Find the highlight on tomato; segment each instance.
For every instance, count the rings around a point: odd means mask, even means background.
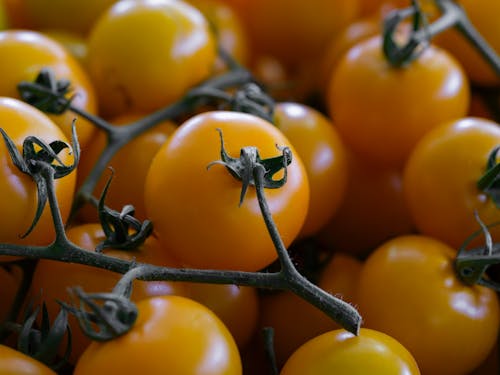
[[[317,233],[334,216],[344,197],[348,176],[348,169],[344,146],[332,121],[318,111],[309,106],[298,103],[289,102],[277,103],[274,109],[274,123],[294,145],[300,158],[304,164],[309,182],[310,190],[309,210],[299,236],[306,237]]]
[[[492,197],[478,186],[478,182],[487,169],[488,158],[496,146],[500,145],[500,125],[488,119],[467,117],[444,123],[427,133],[414,148],[405,166],[403,182],[404,194],[410,214],[419,232],[441,240],[458,250],[467,239],[481,229],[475,217],[475,211],[486,225],[500,221],[500,212]],[[494,240],[500,236],[500,226],[491,226],[490,232]],[[479,236],[470,245],[480,245],[484,243],[484,239]],[[498,162],[498,155],[492,158]]]
[[[420,235],[404,235],[392,239],[379,246],[366,260],[359,276],[357,295],[359,311],[364,320],[364,326],[388,334],[405,346],[413,355],[422,373],[428,375],[452,375],[467,374],[483,362],[496,343],[500,321],[498,297],[492,289],[478,285],[466,285],[457,275],[454,264],[457,251],[445,243],[431,237]]]
[[[35,216],[38,201],[37,194],[37,185],[30,176],[20,171],[13,163],[3,139],[0,142],[0,162],[1,168],[0,189],[3,193],[0,202],[0,212],[6,217],[0,230],[0,242],[7,243],[31,245],[49,245],[55,238],[55,230],[50,209],[47,204],[40,218],[34,229],[25,237],[21,237],[29,228]],[[48,143],[58,140],[71,144],[62,130],[45,114],[33,107],[17,99],[8,97],[0,97],[0,126],[21,151],[24,140],[30,136],[35,136]],[[70,173],[65,177],[55,180],[55,190],[63,220],[67,220],[72,203],[76,180],[76,173]],[[68,166],[73,164],[73,156],[68,149],[61,151],[59,156],[62,162]]]
[[[212,72],[216,55],[215,39],[206,19],[199,10],[183,1],[171,0],[121,0],[109,7],[96,22],[90,33],[88,41],[88,70],[97,92],[101,115],[109,118],[122,114],[126,111],[150,112],[177,101],[192,86],[209,77]]]
[[[342,374],[355,374],[396,375],[400,374],[417,375],[421,373],[411,353],[400,343],[395,339],[381,332],[361,327],[360,334],[356,336],[342,329],[334,330],[318,336],[307,342],[295,351],[282,368],[280,375],[295,375],[312,374],[319,375]]]
[[[364,158],[385,166],[401,167],[417,142],[425,133],[443,122],[465,116],[469,105],[469,82],[461,66],[451,54],[430,44],[416,59],[403,67],[392,67],[382,52],[382,36],[375,36],[354,45],[340,60],[331,78],[327,96],[327,105],[330,116],[333,118],[344,143]]]
[[[180,261],[190,267],[254,271],[262,269],[277,259],[276,251],[263,219],[254,187],[250,185],[242,202],[239,206],[242,182],[233,176],[225,166],[212,163],[221,159],[221,136],[224,141],[224,148],[229,157],[238,158],[242,148],[250,146],[256,147],[261,159],[280,157],[283,152],[282,147],[289,147],[292,153],[292,160],[287,169],[287,179],[284,185],[275,189],[265,189],[264,193],[274,221],[286,247],[296,238],[301,229],[308,211],[309,187],[306,171],[298,153],[281,131],[268,122],[256,116],[239,112],[211,111],[194,116],[179,126],[154,157],[145,182],[145,202],[148,218],[153,222],[156,234],[164,247]],[[272,179],[279,180],[285,175],[280,170]]]
[[[125,375],[170,373],[175,374],[203,374],[238,375],[242,374],[240,357],[235,343],[227,328],[213,312],[201,304],[185,297],[175,296],[161,296],[143,300],[137,303],[138,317],[131,331],[115,339],[105,342],[93,342],[79,359],[74,371],[75,375],[118,373]]]
[[[50,316],[55,317],[61,308],[57,300],[70,304],[72,300],[67,287],[80,286],[87,293],[111,292],[121,276],[107,270],[85,265],[49,260],[40,260],[34,273],[31,288],[31,294],[34,298],[41,297],[46,304]],[[112,248],[103,250],[106,255],[130,261],[134,259],[139,262],[171,267],[180,267],[179,263],[164,249],[154,237],[150,236],[141,246],[134,250],[121,250]],[[184,283],[179,283],[163,281],[134,281],[131,299],[137,301],[154,296],[165,295],[186,295],[190,292]],[[68,239],[77,246],[89,251],[94,251],[99,243],[106,239],[101,225],[96,222],[74,226],[66,231]],[[72,349],[70,361],[74,364],[91,341],[81,330],[75,316],[69,315],[69,321],[72,331]]]
[[[42,68],[51,70],[56,79],[70,81],[71,92],[74,96],[72,105],[91,114],[97,114],[97,99],[93,84],[87,73],[77,60],[68,51],[64,46],[55,40],[39,32],[26,30],[5,30],[0,32],[0,69],[3,73],[0,82],[0,95],[21,99],[17,86],[22,81],[33,82]],[[93,135],[94,126],[84,118],[69,111],[62,114],[47,114],[51,119],[62,129],[67,139],[71,139],[71,125],[76,117],[77,133],[82,150]]]

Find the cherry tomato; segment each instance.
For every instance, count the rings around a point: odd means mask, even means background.
[[[223,285],[198,283],[188,284],[188,292],[190,298],[206,306],[211,310],[219,317],[229,330],[239,348],[244,347],[250,339],[254,332],[257,326],[259,301],[256,289],[232,284]]]
[[[4,375],[56,375],[56,373],[48,367],[32,358],[16,350],[4,345],[0,345],[0,373]]]
[[[500,144],[500,128],[498,124],[489,120],[478,118],[464,118],[445,123],[427,134],[415,147],[405,167],[403,185],[404,191],[410,214],[418,230],[422,233],[439,239],[458,249],[469,236],[481,229],[475,218],[474,210],[485,224],[491,224],[500,220],[500,212],[493,201],[485,193],[478,189],[476,183],[486,170],[486,165],[490,152]],[[493,238],[500,236],[500,227],[495,226],[490,229]],[[471,245],[484,244],[484,238],[480,235]]]
[[[321,55],[329,39],[358,16],[358,0],[311,0],[306,2],[299,0],[253,0],[248,1],[232,2],[247,29],[251,49],[256,57],[261,54],[274,56],[289,66],[295,66],[306,59],[310,61]]]
[[[97,91],[101,112],[105,117],[113,117],[128,111],[149,112],[177,101],[191,86],[210,76],[216,56],[214,37],[205,18],[200,11],[183,1],[169,0],[122,0],[110,7],[98,20],[90,33],[88,45],[88,69]]]
[[[0,189],[3,193],[0,202],[0,211],[4,217],[3,223],[0,233],[0,242],[30,245],[47,245],[55,239],[54,226],[48,203],[45,208],[42,215],[33,231],[24,238],[20,237],[30,226],[35,216],[37,205],[37,190],[36,185],[32,178],[22,172],[14,165],[2,138],[0,142],[0,162],[1,168]],[[23,142],[27,136],[36,136],[48,143],[59,140],[70,143],[59,127],[43,113],[31,106],[14,98],[0,97],[0,125],[21,151]],[[68,217],[72,202],[77,174],[73,172],[62,178],[55,180],[55,189],[63,221]],[[71,165],[74,161],[68,150],[63,150],[60,154],[61,161],[66,165]]]
[[[168,137],[176,128],[175,124],[169,121],[165,121],[137,137],[116,153],[108,165],[114,169],[113,178],[106,197],[106,205],[118,211],[126,204],[133,204],[135,211],[135,217],[141,220],[147,219],[143,200],[144,194],[144,182],[148,169],[155,154]],[[81,185],[88,175],[106,145],[106,137],[104,132],[99,131],[92,142],[82,154],[78,169],[78,185]],[[86,206],[79,214],[79,218],[86,222],[97,222],[97,211],[95,207]],[[117,126],[139,120],[141,115],[128,113],[110,121]],[[103,173],[94,190],[95,196],[100,196],[106,182],[109,177],[109,173]]]
[[[297,103],[279,103],[275,106],[274,117],[275,124],[294,145],[305,167],[310,187],[310,196],[308,213],[300,234],[301,237],[309,236],[319,231],[333,217],[342,201],[347,183],[347,162],[343,144],[335,128],[330,120],[319,112],[308,106]]]
[[[222,49],[229,54],[240,64],[244,66],[248,63],[248,58],[249,50],[246,31],[242,22],[237,13],[228,5],[221,0],[187,0],[188,3],[200,10],[207,19],[213,26],[218,43]],[[216,70],[222,70],[226,67],[222,61],[217,61]]]
[[[10,266],[6,265],[4,266],[0,266],[0,285],[3,285],[0,289],[0,322],[4,322],[7,318],[11,307],[13,303],[21,281],[22,275],[22,271],[14,266]]]
[[[143,300],[137,304],[138,318],[130,332],[113,340],[101,343],[94,341],[81,357],[75,368],[74,375],[115,373],[126,374],[160,374],[169,373],[173,374],[226,375],[241,375],[241,362],[236,344],[227,329],[211,310],[193,300],[177,296],[164,296]]]
[[[435,39],[436,43],[450,51],[459,60],[471,81],[479,85],[488,86],[498,86],[500,83],[500,78],[469,41],[455,29],[449,29],[442,33],[437,35]],[[498,54],[500,51],[500,25],[496,16],[500,11],[500,2],[493,0],[459,0],[458,2],[464,9],[469,19],[476,29],[493,49]]]
[[[67,31],[56,29],[42,29],[41,33],[47,36],[56,41],[66,48],[66,49],[80,64],[86,70],[87,48],[87,40],[82,36],[78,34]]]
[[[50,316],[55,317],[60,308],[56,300],[71,302],[67,287],[81,286],[86,293],[111,292],[121,276],[106,270],[79,264],[71,264],[57,261],[45,260],[40,260],[33,277],[31,291],[36,296],[41,295],[46,304]],[[130,251],[111,249],[104,250],[105,254],[111,256],[129,260],[135,259],[137,262],[150,263],[163,266],[179,267],[178,263],[163,249],[154,237],[149,237],[143,245],[136,250]],[[185,295],[188,291],[185,284],[181,283],[157,281],[153,282],[135,281],[133,285],[132,300],[137,301],[153,296],[175,294]],[[99,242],[105,239],[103,231],[99,223],[92,223],[75,226],[67,230],[67,235],[70,241],[87,250],[94,251]],[[69,319],[72,330],[72,347],[71,360],[74,364],[78,358],[89,344],[91,340],[83,334],[75,317],[70,315]]]
[[[360,375],[364,374],[385,375],[419,375],[420,371],[414,359],[408,350],[395,339],[383,333],[368,329],[362,328],[358,336],[352,334],[341,329],[330,331],[314,338],[303,345],[292,354],[281,371],[279,375],[294,375],[313,374],[317,375],[338,374]]]
[[[348,183],[344,198],[337,212],[316,237],[325,246],[350,254],[365,255],[386,240],[397,235],[406,234],[413,231],[414,225],[405,201],[403,193],[402,172],[394,168],[385,168],[362,159],[348,150]]]
[[[419,235],[410,235],[394,238],[381,245],[366,260],[359,278],[357,295],[360,313],[363,317],[366,327],[381,331],[393,337],[406,347],[415,358],[422,373],[428,375],[451,375],[466,374],[480,364],[486,357],[495,344],[497,338],[499,325],[499,307],[498,298],[494,291],[480,285],[470,286],[466,285],[459,280],[454,269],[454,258],[456,251],[444,243],[433,238]],[[464,342],[472,343],[464,346]]]
[[[238,207],[242,186],[242,182],[233,177],[224,165],[214,165],[207,170],[208,164],[221,159],[221,144],[218,129],[222,131],[227,153],[233,157],[239,157],[241,148],[248,146],[256,146],[262,159],[280,156],[281,152],[276,146],[289,146],[294,158],[288,168],[287,182],[281,188],[265,190],[265,196],[273,218],[286,246],[290,244],[298,235],[308,210],[309,188],[306,172],[298,154],[281,131],[268,122],[252,115],[238,112],[214,111],[196,115],[181,125],[160,149],[154,158],[145,181],[145,203],[148,216],[154,224],[158,237],[165,247],[179,260],[193,267],[255,271],[268,265],[278,257],[262,217],[254,187],[250,186],[242,203]],[[274,178],[282,178],[277,174]]]
[[[259,323],[260,327],[272,327],[274,331],[274,350],[278,364],[283,365],[290,355],[299,347],[307,341],[327,331],[340,328],[333,320],[320,310],[292,292],[287,291],[263,295],[261,299],[260,319]],[[333,295],[339,296],[350,303],[355,303],[355,293],[358,275],[361,269],[361,263],[353,257],[342,254],[335,254],[321,274],[319,285],[322,289]]]
[[[416,143],[426,132],[443,122],[464,116],[467,111],[469,103],[469,89],[467,79],[460,66],[450,54],[433,46],[426,48],[418,58],[407,66],[400,68],[391,67],[382,52],[382,45],[380,36],[376,36],[357,44],[348,51],[339,62],[330,82],[327,101],[330,114],[334,120],[342,139],[357,153],[384,165],[401,167]]]
[[[72,103],[76,107],[93,114],[97,112],[96,94],[87,74],[75,59],[63,46],[54,40],[38,32],[23,30],[5,30],[0,33],[0,69],[3,73],[0,83],[0,95],[9,97],[20,98],[16,85],[22,81],[33,81],[42,68],[50,68],[58,79],[69,79],[75,97]],[[60,115],[48,115],[64,132],[69,140],[71,136],[71,128],[73,119],[77,119],[77,128],[79,141],[83,149],[92,135],[94,128],[92,123],[68,111]]]

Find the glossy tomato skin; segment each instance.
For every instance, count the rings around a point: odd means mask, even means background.
[[[121,275],[106,270],[80,264],[46,260],[40,260],[33,277],[31,289],[33,295],[42,297],[47,306],[48,311],[51,317],[55,317],[61,307],[55,300],[60,300],[71,304],[71,299],[67,287],[81,286],[86,293],[111,292]],[[149,263],[162,266],[179,267],[178,263],[163,249],[155,237],[149,237],[144,244],[134,251],[128,251],[112,249],[104,249],[104,254],[122,259],[130,260],[134,259],[138,262]],[[132,300],[137,301],[150,297],[161,295],[188,295],[188,288],[182,283],[159,281],[147,282],[135,281],[133,285]],[[104,234],[100,224],[90,223],[72,227],[66,231],[69,240],[75,244],[89,251],[93,251],[100,241],[104,241]],[[69,320],[72,328],[72,351],[70,361],[74,363],[90,343],[90,339],[84,335],[79,326],[75,317],[71,315]]]
[[[469,286],[462,283],[457,277],[454,267],[455,250],[444,243],[433,238],[420,235],[397,236],[379,247],[368,257],[360,274],[357,297],[359,305],[359,310],[365,321],[365,327],[381,331],[395,338],[413,354],[423,374],[450,375],[466,374],[480,364],[486,357],[495,344],[499,325],[499,311],[498,298],[493,290],[480,286]],[[464,346],[464,342],[475,343]]]
[[[450,54],[431,45],[414,61],[406,67],[398,68],[391,67],[382,53],[382,41],[379,35],[352,46],[339,62],[329,84],[327,104],[330,115],[334,118],[340,134],[345,143],[366,159],[388,166],[401,167],[416,143],[425,133],[442,122],[465,116],[469,103],[469,90],[468,81],[461,67]]]
[[[420,232],[439,239],[458,249],[468,237],[480,229],[474,215],[475,210],[483,222],[490,224],[500,220],[500,212],[491,199],[483,192],[478,189],[476,183],[486,170],[486,163],[492,149],[500,144],[500,128],[498,124],[489,120],[478,118],[463,118],[443,124],[427,134],[415,147],[405,167],[403,183],[404,192],[411,216]],[[494,225],[490,230],[494,239],[500,235],[500,228]],[[471,245],[484,245],[484,238],[480,235]]]
[[[486,86],[496,86],[500,85],[500,79],[487,62],[467,39],[459,32],[456,29],[452,28],[440,34],[436,37],[436,43],[448,50],[461,62],[471,81],[479,85]],[[500,52],[500,25],[496,16],[500,11],[500,2],[493,0],[459,0],[458,2],[464,9],[469,19],[476,29],[497,54]]]
[[[376,247],[388,239],[397,235],[406,234],[414,231],[414,225],[405,201],[403,192],[402,173],[399,169],[383,167],[363,159],[347,149],[348,171],[348,182],[345,195],[337,212],[316,237],[324,246],[346,253],[358,256],[365,256]]]
[[[383,333],[361,327],[360,334],[356,336],[342,329],[335,330],[325,333],[310,340],[295,351],[281,370],[280,375],[325,375],[329,374],[350,375],[362,375],[366,374],[383,375],[419,375],[420,371],[414,359],[408,350],[395,339]]]
[[[0,211],[5,218],[0,233],[0,242],[33,245],[47,245],[55,239],[55,233],[50,208],[46,206],[41,217],[33,231],[26,238],[19,238],[30,226],[35,216],[37,204],[37,194],[36,185],[30,176],[21,172],[12,162],[12,160],[2,139],[0,143],[0,163],[2,172],[0,180],[0,190],[2,194],[0,201]],[[0,125],[21,152],[24,139],[29,136],[37,136],[47,143],[57,140],[61,140],[69,144],[68,139],[57,125],[43,113],[31,106],[14,98],[0,97]],[[77,173],[73,172],[66,176],[55,181],[55,189],[63,221],[67,218],[70,210],[74,192]],[[72,165],[73,157],[67,149],[60,153],[61,160],[66,165]]]
[[[115,154],[108,164],[113,170],[113,177],[106,196],[105,204],[115,210],[120,211],[124,205],[131,204],[135,207],[134,216],[140,220],[146,220],[146,214],[143,200],[144,194],[144,182],[148,169],[155,154],[177,127],[172,121],[164,121],[138,136],[128,143]],[[102,131],[97,131],[93,140],[82,154],[78,168],[77,185],[81,186],[88,176],[106,145],[106,134]],[[79,212],[79,219],[85,222],[98,222],[97,209],[89,204]],[[134,113],[126,113],[109,121],[118,127],[140,119],[142,115]],[[93,190],[96,197],[100,196],[109,177],[109,173],[104,172]]]
[[[0,373],[3,375],[56,375],[56,372],[52,370],[48,367],[32,358],[16,350],[4,345],[0,345]]]
[[[189,283],[187,286],[188,294],[190,298],[204,305],[214,312],[219,317],[229,330],[239,348],[243,348],[250,340],[256,329],[259,315],[259,297],[255,288],[240,286],[233,284],[226,284],[222,285],[216,284],[194,283]]]
[[[294,145],[300,158],[304,164],[309,182],[310,190],[309,210],[300,234],[301,237],[311,236],[319,231],[335,214],[343,199],[348,177],[348,169],[344,146],[332,122],[325,116],[309,106],[298,103],[286,102],[276,104],[274,112],[274,123]]]
[[[170,0],[123,0],[107,9],[93,27],[89,37],[88,52],[88,70],[96,88],[102,116],[113,117],[128,111],[149,112],[170,104],[179,99],[190,87],[207,78],[212,71],[216,55],[215,39],[204,16],[194,7],[182,1]]]
[[[254,187],[250,186],[242,204],[238,206],[242,185],[223,165],[214,164],[207,170],[208,164],[221,159],[220,151],[221,147],[218,129],[222,130],[227,154],[239,158],[241,147],[256,146],[262,159],[281,155],[276,145],[290,147],[294,158],[287,169],[288,175],[287,181],[281,188],[264,190],[271,213],[286,246],[290,244],[298,235],[308,210],[309,188],[306,172],[298,154],[283,133],[268,122],[252,115],[237,112],[213,111],[196,115],[181,125],[160,149],[153,160],[145,182],[145,200],[146,210],[155,227],[158,237],[165,247],[179,260],[193,267],[256,271],[268,265],[278,257],[261,214]],[[281,174],[274,177],[279,179]]]
[[[130,332],[116,339],[102,343],[94,342],[81,357],[75,368],[74,375],[115,373],[126,374],[164,374],[237,375],[241,374],[241,362],[236,344],[227,329],[211,310],[192,300],[177,296],[164,296],[143,300],[137,304],[139,314],[134,326]]]
[[[0,33],[0,69],[3,73],[0,83],[0,95],[9,97],[20,98],[17,88],[18,83],[22,81],[33,81],[42,68],[50,68],[57,79],[66,79],[71,82],[72,92],[75,96],[71,104],[92,114],[97,114],[97,100],[95,91],[87,73],[75,58],[66,50],[64,46],[55,40],[39,32],[24,30],[5,30]],[[91,123],[69,111],[59,115],[48,115],[64,132],[67,138],[71,139],[71,131],[72,121],[76,118],[77,133],[82,149],[92,136],[94,127]]]

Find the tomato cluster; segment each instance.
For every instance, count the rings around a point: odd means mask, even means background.
[[[500,156],[500,83],[497,72],[457,28],[443,31],[430,40],[420,41],[406,62],[395,64],[390,58],[407,52],[404,44],[417,34],[418,18],[402,21],[390,36],[380,25],[397,11],[411,5],[429,24],[440,17],[446,4],[459,5],[494,51],[500,53],[499,0],[335,0],[72,0],[0,0],[0,126],[21,152],[27,137],[37,136],[33,152],[57,140],[71,145],[73,122],[82,154],[75,171],[53,182],[61,219],[66,225],[63,235],[54,230],[53,207],[40,207],[36,182],[12,160],[7,144],[0,142],[0,206],[4,218],[0,242],[25,246],[52,246],[56,256],[60,237],[90,254],[184,271],[241,271],[243,275],[271,274],[284,265],[263,214],[259,186],[263,186],[268,211],[295,268],[323,290],[356,306],[364,321],[357,335],[347,331],[316,307],[289,290],[279,291],[233,284],[219,285],[183,281],[135,280],[129,296],[136,306],[137,319],[128,333],[104,342],[92,341],[88,333],[99,324],[84,325],[69,287],[79,286],[87,293],[112,293],[121,275],[89,265],[40,258],[30,274],[19,272],[24,259],[0,254],[0,320],[15,320],[19,332],[23,314],[11,315],[18,286],[27,296],[17,306],[31,313],[32,301],[44,300],[44,314],[54,319],[63,306],[68,312],[73,347],[61,374],[139,373],[158,374],[361,374],[488,375],[500,372],[496,343],[500,330],[500,307],[497,292],[491,289],[496,273],[488,271],[479,284],[466,282],[456,259],[470,246],[485,259],[496,255],[499,241],[498,167]],[[0,373],[53,374],[46,365],[11,348],[28,348],[21,335],[7,337],[0,346]],[[118,223],[131,218],[152,223],[151,235],[132,250],[115,241],[104,249],[100,246],[134,231]],[[66,96],[43,101],[28,82],[41,81],[40,70],[50,71],[50,88]],[[80,154],[73,144],[51,160],[51,166],[72,164]],[[106,213],[102,204],[116,213],[111,226],[103,224]],[[46,328],[44,318],[27,315],[34,327]],[[263,175],[244,169],[256,161]],[[57,359],[65,357],[65,347],[52,350]],[[498,173],[485,185],[484,174]],[[262,338],[272,328],[272,341]],[[33,231],[29,226],[39,216]]]

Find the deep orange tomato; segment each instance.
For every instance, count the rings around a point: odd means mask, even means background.
[[[477,188],[476,183],[486,170],[486,165],[490,152],[500,144],[500,125],[490,120],[478,118],[464,118],[443,124],[427,134],[415,147],[405,167],[403,187],[410,214],[418,230],[424,234],[437,238],[458,249],[469,236],[481,229],[474,216],[476,210],[483,223],[490,224],[500,221],[500,212],[491,198]],[[500,235],[500,226],[495,226],[489,229],[494,239]],[[480,236],[471,244],[476,245],[484,244],[484,238]]]
[[[494,291],[482,286],[467,286],[459,280],[454,269],[454,258],[456,251],[444,243],[430,237],[415,235],[397,237],[388,241],[375,250],[367,259],[360,274],[357,295],[360,313],[363,317],[365,326],[388,334],[403,344],[414,356],[423,374],[430,375],[452,375],[466,374],[480,364],[486,357],[495,344],[497,338],[500,318],[498,298]],[[464,346],[464,342],[475,343]]]
[[[97,112],[96,94],[86,72],[69,52],[58,42],[38,32],[23,30],[5,30],[0,33],[0,69],[3,73],[0,82],[0,95],[9,97],[20,98],[16,85],[22,81],[33,81],[42,68],[50,68],[54,73],[56,78],[69,80],[75,96],[72,102],[74,106],[93,114]],[[76,123],[79,141],[83,149],[95,130],[92,123],[68,111],[60,115],[48,115],[64,132],[69,140],[71,136],[71,127],[73,119],[77,119]]]
[[[256,289],[250,287],[240,286],[232,284],[223,285],[199,283],[190,283],[187,287],[190,298],[206,306],[211,310],[219,317],[229,330],[239,348],[244,347],[249,341],[255,330],[257,325],[259,300]]]
[[[48,28],[57,29],[71,32],[86,36],[98,17],[117,0],[74,0],[70,1],[62,0],[23,0],[24,3],[23,8],[27,18],[31,21],[31,27],[37,30]]]
[[[394,168],[383,168],[368,161],[363,160],[351,152],[348,152],[348,184],[344,198],[337,212],[317,236],[321,244],[349,254],[365,255],[386,240],[396,235],[405,234],[413,231],[413,223],[404,199],[402,181],[402,172]]]
[[[179,260],[193,267],[255,271],[261,269],[275,260],[277,255],[261,214],[254,187],[250,186],[242,205],[238,206],[242,185],[223,165],[214,165],[207,170],[208,164],[221,159],[221,147],[218,129],[222,130],[227,154],[239,158],[241,147],[256,146],[262,159],[281,155],[276,145],[290,147],[294,159],[287,168],[288,178],[283,187],[276,189],[266,189],[265,194],[271,213],[286,246],[290,244],[298,235],[308,210],[309,188],[306,172],[300,157],[284,134],[270,123],[253,115],[237,112],[213,111],[196,115],[181,125],[160,149],[154,158],[145,181],[145,203],[148,216],[154,224],[158,237],[165,247]]]
[[[297,103],[288,102],[276,104],[274,112],[274,123],[293,144],[305,166],[310,187],[309,211],[300,233],[300,237],[310,236],[318,232],[335,214],[343,199],[348,177],[347,163],[344,146],[332,122],[325,116],[311,107]]]
[[[207,78],[212,71],[216,56],[215,41],[207,21],[200,11],[183,1],[169,0],[122,0],[107,9],[93,27],[89,37],[88,48],[88,69],[97,91],[101,113],[107,117],[113,117],[128,111],[149,112],[172,103],[180,98],[190,87]]]
[[[3,285],[0,289],[0,322],[4,322],[7,318],[11,307],[16,295],[22,276],[21,270],[16,267],[5,268],[2,266],[0,266],[0,285]]]
[[[461,67],[450,54],[434,46],[430,46],[414,61],[405,67],[397,68],[391,67],[382,52],[382,41],[380,36],[375,36],[352,47],[339,62],[330,82],[327,101],[329,112],[333,119],[343,140],[356,152],[373,161],[387,165],[401,167],[416,143],[426,132],[444,121],[450,120],[466,115],[469,103],[469,89],[467,79]]]
[[[42,363],[16,350],[4,345],[0,345],[0,373],[4,375],[56,375],[56,373]]]
[[[58,261],[40,260],[33,277],[31,290],[33,295],[37,296],[41,294],[50,315],[55,317],[60,308],[56,300],[71,302],[67,287],[81,286],[86,293],[111,292],[121,276],[106,270],[84,265],[63,263]],[[148,263],[164,266],[179,267],[178,263],[163,249],[154,237],[149,237],[144,244],[134,251],[129,251],[109,249],[104,250],[105,254],[111,256],[129,260],[135,259],[139,262]],[[153,282],[135,281],[133,287],[132,300],[137,301],[153,296],[174,294],[181,295],[186,295],[188,291],[185,284],[181,283],[157,281]],[[94,251],[95,247],[105,238],[100,224],[92,223],[72,227],[66,232],[70,241],[87,250]],[[71,360],[74,364],[78,358],[89,344],[91,340],[83,334],[75,317],[71,315],[69,318],[72,330],[72,347]]]
[[[26,238],[19,238],[30,226],[35,216],[37,205],[37,196],[36,185],[32,178],[22,172],[14,165],[2,138],[0,142],[0,163],[1,167],[0,190],[2,194],[0,201],[0,211],[5,218],[0,233],[0,242],[33,245],[47,245],[55,239],[54,227],[51,214],[47,204],[42,215],[33,231]],[[65,135],[55,123],[43,113],[31,106],[14,98],[0,97],[0,125],[20,150],[26,137],[31,136],[37,136],[47,143],[57,140],[69,143]],[[55,188],[63,221],[68,217],[72,202],[76,179],[76,173],[71,173],[65,177],[55,180]],[[73,157],[67,149],[60,153],[61,161],[66,165],[72,165]]]
[[[435,39],[436,43],[450,51],[459,61],[461,62],[471,81],[479,85],[492,86],[498,86],[500,83],[500,78],[469,41],[455,29],[451,29],[437,35]],[[500,25],[496,16],[500,11],[500,2],[493,0],[459,0],[458,2],[464,9],[469,19],[477,30],[498,54],[500,51]]]
[[[232,2],[247,29],[251,50],[254,56],[263,55],[270,55],[277,58],[289,66],[295,66],[306,60],[313,60],[322,54],[325,46],[329,39],[358,16],[358,0],[310,0],[306,2],[299,0],[251,0],[249,1]]]
[[[366,374],[381,375],[420,375],[419,369],[411,353],[395,339],[383,333],[362,327],[358,336],[352,334],[341,329],[328,332],[314,338],[303,345],[293,353],[281,371],[279,375],[301,375],[305,374],[324,375],[337,374],[362,375]]]
[[[116,339],[104,343],[94,342],[80,358],[75,368],[74,375],[117,373],[125,375],[148,374],[166,374],[241,375],[241,362],[236,344],[227,329],[210,309],[194,301],[180,296],[164,296],[143,300],[137,304],[138,318],[130,332]]]
[[[249,49],[246,32],[242,22],[235,10],[221,0],[187,0],[188,3],[194,6],[201,11],[214,28],[216,38],[219,45],[224,51],[228,53],[241,65],[246,66],[248,62],[249,54]],[[216,66],[216,70],[223,70],[225,66],[222,61],[217,61]]]
[[[335,322],[322,311],[290,291],[275,293],[261,296],[260,318],[259,323],[260,328],[269,327],[274,328],[274,350],[279,366],[283,365],[290,355],[299,347],[307,341],[318,335],[333,329],[341,328]],[[346,301],[355,304],[356,300],[355,293],[358,275],[361,269],[361,263],[353,257],[342,254],[335,254],[322,272],[318,285],[324,290],[333,295],[339,296]]]
[[[144,182],[147,171],[155,154],[168,137],[176,128],[175,124],[169,121],[165,121],[137,137],[116,153],[108,165],[114,169],[112,181],[107,193],[105,204],[118,211],[126,204],[133,204],[135,211],[135,217],[141,220],[147,219],[143,200],[144,194]],[[81,158],[78,168],[77,185],[80,186],[86,178],[106,145],[106,137],[104,132],[98,131],[92,143],[88,145]],[[86,206],[79,214],[79,218],[86,222],[97,222],[97,211],[94,207]],[[127,113],[110,121],[117,126],[137,120],[142,116],[138,114]],[[93,193],[99,197],[109,177],[109,173],[104,173],[96,185]]]

